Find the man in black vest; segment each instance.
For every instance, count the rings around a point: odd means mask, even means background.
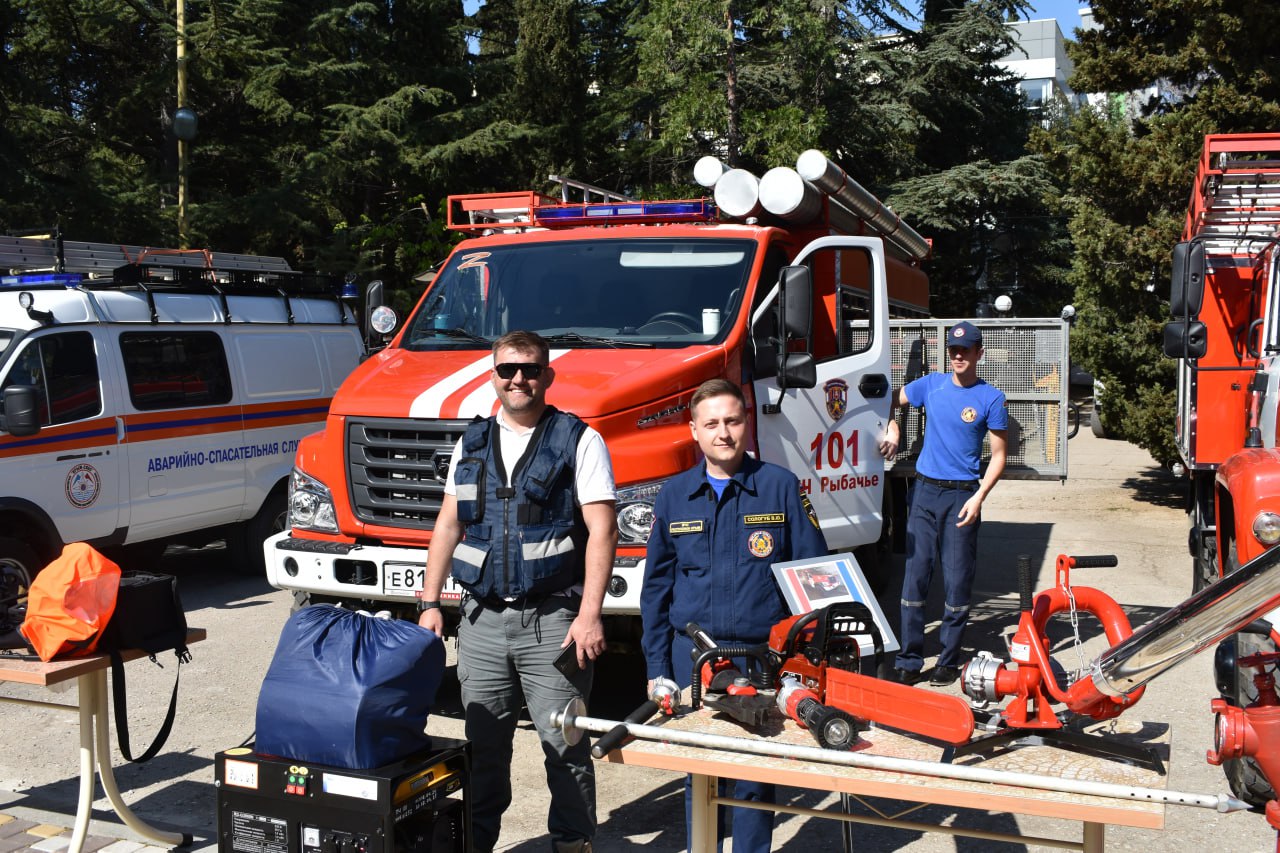
[[[594,771],[587,738],[570,747],[549,716],[590,693],[594,661],[605,649],[601,607],[617,546],[616,497],[609,454],[600,435],[577,418],[545,404],[545,394],[555,378],[546,341],[536,333],[516,331],[495,341],[492,382],[502,409],[497,415],[472,422],[455,449],[442,504],[430,542],[419,624],[441,635],[443,628],[439,596],[449,571],[466,591],[460,606],[458,664],[467,739],[472,743],[473,832],[476,851],[492,851],[499,838],[501,818],[512,799],[510,769],[514,732],[524,703],[542,740],[551,803],[547,825],[555,853],[586,853],[596,828]],[[553,666],[556,658],[571,642],[576,644],[579,669],[566,677]]]

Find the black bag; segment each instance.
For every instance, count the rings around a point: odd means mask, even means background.
[[[129,746],[125,675],[121,650],[139,649],[148,653],[152,661],[158,663],[156,655],[169,649],[175,652],[179,669],[182,663],[190,662],[190,655],[186,646],[187,624],[175,577],[142,571],[126,571],[121,574],[115,610],[98,648],[111,655],[113,699],[119,748],[126,760],[141,763],[154,757],[166,741],[175,718],[179,671],[175,671],[175,682],[166,717],[153,743],[138,757],[134,759]]]

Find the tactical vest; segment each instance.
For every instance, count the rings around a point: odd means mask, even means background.
[[[548,594],[568,588],[583,579],[586,529],[575,501],[574,478],[577,445],[587,426],[577,417],[548,407],[520,460],[501,460],[498,427],[493,417],[474,421],[466,430],[454,476],[459,520],[465,527],[465,535],[453,554],[452,575],[466,589],[479,598],[515,598]],[[506,487],[504,472],[514,466],[510,487]]]

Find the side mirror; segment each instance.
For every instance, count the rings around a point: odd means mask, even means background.
[[[784,353],[779,360],[778,371],[780,379],[780,387],[790,388],[807,389],[815,387],[817,383],[816,363],[811,353]]]
[[[1172,270],[1170,304],[1171,314],[1174,320],[1197,318],[1202,305],[1206,265],[1204,245],[1199,240],[1175,244],[1172,254]]]
[[[36,392],[34,386],[12,385],[5,390],[3,396],[3,422],[0,427],[11,435],[17,437],[29,436],[38,433],[40,428]]]
[[[782,269],[780,279],[780,290],[779,309],[781,316],[781,326],[785,339],[808,338],[812,328],[812,280],[809,268],[804,266],[790,266]]]
[[[1207,350],[1207,331],[1204,323],[1192,320],[1184,320],[1167,323],[1163,331],[1163,352],[1167,357],[1182,359],[1193,359],[1203,357]]]

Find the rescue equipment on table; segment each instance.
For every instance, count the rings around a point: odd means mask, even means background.
[[[883,639],[869,608],[859,602],[843,602],[778,622],[770,632],[769,649],[779,679],[791,678],[813,693],[818,703],[846,713],[859,721],[860,731],[871,722],[949,744],[966,743],[973,731],[973,716],[963,699],[874,677],[883,653]],[[874,653],[870,675],[861,673],[860,637],[870,638]]]
[[[1091,613],[1103,626],[1109,646],[1115,646],[1134,634],[1122,608],[1110,597],[1096,588],[1071,586],[1070,569],[1117,566],[1116,556],[1057,556],[1055,587],[1032,596],[1030,557],[1021,554],[1017,563],[1021,610],[1018,626],[1008,642],[1012,667],[983,650],[962,669],[961,686],[975,710],[982,711],[1006,697],[1015,697],[1004,709],[993,714],[987,728],[992,732],[957,750],[957,754],[968,754],[1011,742],[1055,745],[1086,753],[1132,761],[1163,772],[1163,764],[1152,750],[1120,744],[1101,736],[1065,728],[1082,716],[1098,721],[1112,719],[1142,698],[1144,686],[1115,696],[1097,693],[1087,675],[1079,630],[1079,612]],[[1050,617],[1067,613],[1081,669],[1070,675],[1049,655],[1050,643],[1045,630]],[[1052,704],[1065,704],[1064,710],[1055,713]]]
[[[613,750],[632,740],[627,731],[627,724],[643,723],[659,712],[664,716],[674,716],[678,707],[679,687],[675,682],[667,678],[659,677],[653,681],[648,700],[625,718],[619,725],[602,735],[592,748],[591,753],[594,758],[600,759]]]
[[[764,645],[731,645],[719,646],[697,623],[689,622],[685,631],[695,645],[691,653],[694,658],[691,681],[691,706],[695,710],[702,705],[723,713],[749,726],[761,727],[769,720],[774,705],[774,697],[763,695],[761,691],[770,691],[775,687],[774,676],[776,671]],[[760,665],[748,675],[743,673],[732,660],[736,657],[752,659]]]
[[[61,555],[46,566],[31,583],[28,593],[26,614],[20,630],[43,662],[59,658],[84,657],[95,653],[115,610],[121,571],[118,565],[85,543],[78,542],[65,545]]]
[[[431,745],[424,728],[445,668],[444,642],[432,632],[408,621],[379,618],[329,605],[316,605],[295,612],[286,623],[258,697],[255,750],[260,753],[353,769],[371,769],[390,763]]]

